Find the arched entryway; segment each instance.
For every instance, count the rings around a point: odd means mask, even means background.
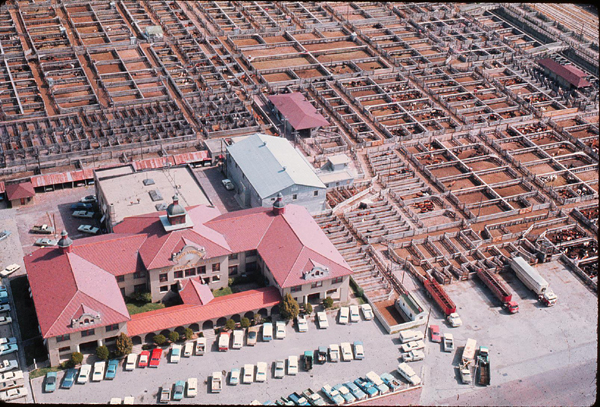
[[[202,329],[205,330],[213,329],[214,325],[212,320],[207,320],[206,322],[205,320],[202,326]]]
[[[175,331],[181,335],[184,333],[185,328],[181,326],[179,326],[175,328]]]
[[[251,321],[254,317],[254,312],[250,311],[244,314],[244,317],[250,319]]]
[[[226,322],[226,318],[224,317],[222,317],[217,320],[216,326],[224,326]]]
[[[268,310],[265,308],[263,308],[258,311],[258,312],[261,316],[266,317],[268,316]]]
[[[278,315],[280,313],[279,310],[279,305],[276,305],[272,307],[271,311],[271,315]]]
[[[235,314],[230,318],[233,320],[237,323],[239,323],[241,319],[240,315],[239,314]]]
[[[189,328],[193,330],[192,331],[196,332],[200,330],[199,325],[200,324],[194,323],[190,325]]]
[[[160,334],[168,338],[168,336],[170,333],[170,331],[168,330],[164,330],[160,332]]]
[[[135,336],[131,338],[133,346],[134,345],[140,345],[142,344],[142,340],[140,336]]]
[[[145,335],[144,341],[147,343],[152,343],[155,335],[156,334],[152,332]]]

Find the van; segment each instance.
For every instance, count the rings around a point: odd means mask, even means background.
[[[272,340],[273,332],[273,327],[272,323],[268,322],[265,322],[263,325],[263,341],[270,341]]]
[[[421,331],[407,330],[405,331],[401,331],[399,334],[399,338],[401,343],[405,343],[424,339],[424,335]]]
[[[398,365],[397,370],[398,373],[412,385],[418,385],[421,383],[421,379],[417,376],[413,369],[407,364],[407,363],[403,362]]]

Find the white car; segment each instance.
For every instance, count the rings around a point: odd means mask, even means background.
[[[177,344],[173,344],[171,350],[170,362],[173,363],[179,363],[181,355],[182,347],[182,346]]]
[[[344,361],[349,361],[353,360],[353,356],[351,344],[348,342],[344,342],[340,344],[341,352],[341,360]]]
[[[412,350],[412,351],[404,353],[402,353],[402,358],[404,362],[411,362],[423,360],[425,356],[424,352],[421,350]]]
[[[16,264],[12,264],[8,266],[4,269],[5,270],[0,271],[0,275],[3,277],[6,277],[20,269],[20,265]]]
[[[319,328],[324,329],[329,327],[327,316],[325,311],[322,311],[317,313],[317,316]]]
[[[23,379],[23,372],[22,370],[18,370],[13,372],[8,372],[1,374],[0,375],[0,383],[3,383],[12,380],[18,380]]]
[[[267,377],[267,363],[263,362],[258,362],[257,365],[256,376],[255,381],[258,382],[265,382]]]
[[[187,394],[186,392],[187,397],[195,397],[197,394],[198,389],[198,385],[197,378],[188,378],[187,383]]]
[[[81,210],[79,211],[74,211],[72,214],[73,217],[84,218],[93,218],[95,214],[96,213],[89,211]]]
[[[94,381],[100,381],[102,380],[104,376],[105,367],[105,363],[104,361],[100,361],[95,363],[94,364],[94,369],[91,380]]]
[[[445,352],[451,352],[454,350],[454,346],[453,335],[449,333],[444,333],[443,336],[443,348]]]
[[[307,321],[306,316],[302,315],[297,316],[298,330],[300,332],[307,332],[308,330],[308,325]]]
[[[233,190],[235,187],[233,183],[232,183],[230,179],[225,179],[221,181],[226,190]]]
[[[288,365],[287,370],[287,374],[290,375],[296,375],[298,372],[298,357],[294,355],[288,357],[287,363]]]
[[[284,339],[286,336],[286,325],[284,321],[277,321],[276,323],[275,338],[278,339]]]
[[[338,323],[343,324],[347,324],[349,319],[349,307],[341,307],[339,312]]]
[[[458,314],[459,313],[450,313],[452,314],[448,315],[447,319],[449,323],[452,327],[459,327],[462,325],[462,321]]]
[[[250,364],[245,364],[244,366],[242,379],[242,383],[247,384],[252,383],[254,380],[254,365]]]
[[[84,203],[92,203],[96,202],[96,195],[89,195],[80,199],[79,202]]]
[[[355,322],[359,322],[360,320],[359,308],[358,305],[353,305],[349,307],[350,309],[350,322],[355,323]]]
[[[244,331],[239,329],[237,329],[233,331],[233,342],[231,348],[234,349],[238,349],[242,348],[243,344],[244,335]]]
[[[4,325],[8,324],[12,322],[12,318],[9,316],[0,316],[0,325]]]
[[[194,343],[190,341],[186,342],[186,343],[184,347],[183,356],[186,357],[191,357],[194,349]]]
[[[361,305],[361,310],[363,314],[364,319],[367,320],[372,320],[374,317],[373,311],[371,305],[366,303]]]
[[[78,231],[91,234],[96,234],[99,232],[99,228],[92,225],[81,225],[78,227]]]
[[[77,381],[78,384],[85,384],[89,379],[90,374],[92,366],[88,364],[83,364],[80,369]]]
[[[27,396],[28,392],[27,388],[23,387],[17,387],[19,388],[15,388],[0,392],[0,400],[3,401],[8,401],[16,399]]]
[[[330,362],[338,362],[340,359],[340,348],[338,344],[331,344],[329,347],[329,354]]]
[[[400,348],[401,352],[405,353],[414,350],[424,349],[425,345],[424,341],[422,340],[417,340],[419,341],[414,341],[403,344],[402,344]]]
[[[125,370],[127,371],[134,370],[137,359],[137,354],[131,353],[127,355],[125,366]]]

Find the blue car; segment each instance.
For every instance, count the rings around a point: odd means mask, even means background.
[[[114,359],[112,359],[108,361],[107,368],[105,376],[105,379],[114,379],[115,377],[118,365],[118,360]]]
[[[64,376],[63,381],[61,385],[61,388],[70,389],[73,385],[77,371],[77,370],[72,368],[67,370]]]
[[[294,392],[288,396],[289,400],[293,401],[296,405],[303,406],[310,406],[310,404],[306,399],[306,398]]]
[[[173,390],[173,394],[172,396],[173,400],[182,400],[185,384],[185,382],[180,380],[175,383]]]
[[[393,391],[395,391],[400,388],[401,385],[399,381],[392,376],[391,374],[386,372],[381,374],[380,377],[387,386]]]
[[[358,400],[362,400],[366,398],[367,394],[360,389],[355,383],[351,382],[347,382],[343,384],[352,392],[352,393],[356,398]]]
[[[0,305],[8,304],[9,303],[8,292],[5,290],[0,290]]]
[[[334,386],[333,385],[333,389],[338,391],[338,392],[344,399],[346,403],[352,403],[356,401],[356,397],[351,393],[349,389],[342,384],[338,384]]]
[[[358,387],[370,397],[376,396],[379,392],[372,382],[359,378],[357,378],[354,382]]]
[[[57,372],[48,372],[46,375],[45,379],[44,392],[49,393],[54,392],[56,389],[57,376]]]

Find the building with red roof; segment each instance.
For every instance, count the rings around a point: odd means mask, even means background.
[[[6,195],[11,207],[16,207],[24,205],[32,201],[32,199],[35,195],[34,187],[31,181],[19,182],[21,183],[6,184],[5,189]]]
[[[578,88],[590,86],[590,82],[585,79],[587,74],[575,66],[570,64],[568,65],[563,65],[549,58],[545,58],[538,61],[538,62],[546,71],[550,76],[558,81],[564,86],[569,87]]]
[[[206,206],[182,207],[176,195],[166,211],[126,218],[114,227],[114,233],[71,241],[65,231],[56,248],[39,249],[24,258],[42,335],[46,341],[52,366],[76,351],[93,350],[101,344],[114,342],[120,333],[132,336],[135,343],[152,340],[153,336],[165,330],[191,328],[196,331],[224,324],[227,318],[240,319],[258,312],[266,316],[289,292],[299,303],[322,301],[326,296],[344,302],[348,297],[350,268],[305,208],[297,205],[284,205],[281,197],[276,200],[272,208],[257,208],[222,214],[215,208]],[[132,316],[128,313],[124,298],[137,292],[150,292],[153,303],[178,295],[184,304]],[[228,286],[228,278],[260,272],[260,279],[268,284],[265,288],[214,298],[212,291]]]
[[[275,112],[286,126],[286,132],[291,129],[297,131],[300,136],[309,137],[315,134],[315,131],[321,127],[330,125],[326,118],[299,92],[274,95],[267,97],[273,106]]]

